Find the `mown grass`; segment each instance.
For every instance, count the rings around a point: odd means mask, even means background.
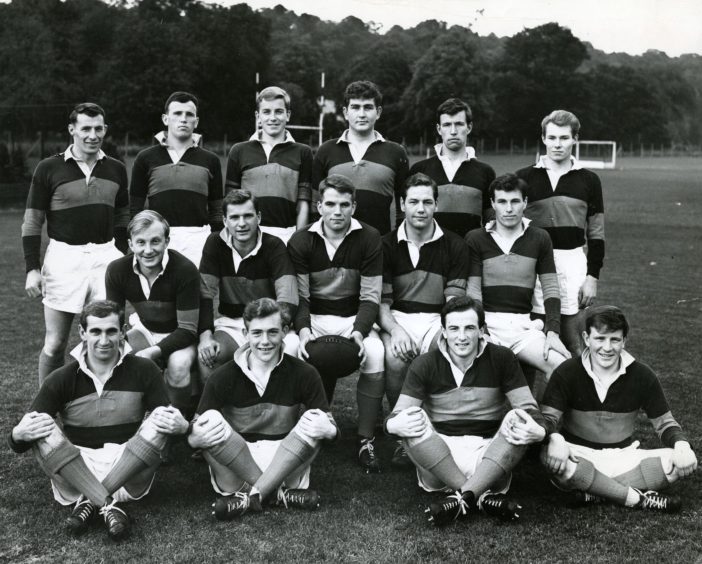
[[[412,472],[397,472],[388,468],[393,441],[379,436],[379,448],[387,472],[376,476],[361,475],[354,462],[354,382],[341,381],[333,411],[343,430],[342,440],[323,449],[313,466],[312,485],[322,493],[322,508],[314,514],[274,509],[230,523],[214,523],[208,506],[214,499],[205,465],[191,460],[184,444],[175,445],[176,464],[160,469],[150,497],[127,508],[136,521],[131,538],[115,546],[98,525],[80,540],[65,536],[62,523],[67,511],[52,501],[48,482],[30,455],[17,456],[7,449],[0,459],[0,562],[195,561],[283,561],[402,562],[406,561],[525,562],[696,562],[702,557],[702,499],[700,474],[671,490],[684,497],[685,507],[679,515],[659,515],[606,506],[567,510],[535,461],[527,458],[515,473],[512,492],[524,505],[520,522],[505,525],[479,516],[438,531],[427,526],[421,510],[432,498],[418,490]],[[600,284],[600,303],[616,303],[628,313],[633,327],[628,349],[658,372],[675,415],[696,445],[700,443],[702,424],[698,401],[702,393],[702,380],[699,375],[699,338],[702,328],[701,252],[702,246],[700,178],[702,163],[692,159],[627,159],[622,170],[602,172],[607,214],[607,257]],[[24,412],[36,391],[36,360],[43,336],[41,304],[23,297],[24,273],[19,233],[21,211],[0,212],[0,273],[0,325],[3,329],[0,368],[6,406],[0,413],[0,428],[5,434]],[[645,446],[656,446],[657,440],[643,416],[636,432]],[[498,174],[527,164],[502,157],[493,161]]]

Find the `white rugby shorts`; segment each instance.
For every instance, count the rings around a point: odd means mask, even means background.
[[[499,312],[485,312],[485,319],[489,334],[485,337],[495,344],[501,345],[510,348],[515,355],[529,346],[539,345],[542,351],[545,341],[545,335],[542,330],[544,322],[539,319],[531,320],[529,314],[522,314]]]
[[[211,230],[209,224],[201,227],[195,226],[182,226],[170,228],[169,243],[168,247],[179,252],[194,263],[196,267],[199,267],[205,242],[210,234]]]
[[[283,241],[287,245],[289,240],[296,231],[296,227],[287,227],[283,228],[279,227],[265,226],[259,225],[262,232],[270,234],[277,237]]]
[[[554,258],[561,295],[561,315],[575,315],[580,311],[578,298],[579,292],[587,276],[587,260],[583,247],[565,250],[561,249],[554,249]],[[538,276],[537,278],[532,301],[532,312],[539,314],[545,314],[542,288]]]
[[[419,347],[419,355],[428,352],[431,346],[436,340],[442,329],[441,322],[441,318],[439,313],[407,313],[395,310],[391,310],[391,312],[397,322],[409,335]]]
[[[41,271],[43,286],[43,304],[52,309],[79,315],[88,302],[105,298],[105,272],[109,263],[123,256],[112,241],[102,244],[71,245],[50,239]]]

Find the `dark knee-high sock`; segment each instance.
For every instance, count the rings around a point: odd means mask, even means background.
[[[526,453],[527,446],[518,446],[510,444],[502,435],[498,433],[486,450],[473,475],[469,478],[462,489],[466,491],[472,491],[475,495],[476,499],[483,493],[502,480],[506,478],[511,471]]]
[[[38,373],[39,385],[41,385],[50,373],[64,365],[64,360],[65,350],[52,356],[47,355],[42,349],[39,356],[38,367]]]
[[[358,422],[358,433],[361,437],[370,438],[375,437],[375,427],[382,405],[382,401],[385,385],[384,374],[382,373],[367,374],[361,373],[358,381],[357,388]]]
[[[243,437],[236,432],[232,431],[231,435],[222,443],[209,448],[207,451],[217,462],[228,468],[239,478],[249,484],[254,484],[260,477],[262,473],[260,469],[254,460]]]
[[[110,494],[90,470],[81,456],[77,447],[67,441],[63,441],[47,455],[42,455],[36,450],[38,456],[42,462],[42,466],[49,476],[58,475],[65,480],[94,504],[98,506],[103,506]]]
[[[625,505],[629,496],[629,488],[616,480],[605,475],[597,470],[591,462],[581,458],[577,463],[575,471],[573,475],[567,482],[569,487],[590,493],[597,496],[604,498],[621,505]]]
[[[310,462],[316,452],[318,447],[311,445],[303,439],[293,430],[282,440],[269,466],[261,475],[253,486],[260,492],[262,498],[266,497],[276,489],[291,473],[304,464]]]
[[[451,454],[449,447],[436,432],[432,432],[428,438],[420,442],[408,441],[403,441],[407,453],[411,460],[420,468],[430,473],[453,490],[460,490],[466,481],[466,477],[457,465]]]
[[[161,449],[148,441],[140,435],[138,433],[128,441],[121,457],[102,482],[106,490],[112,494],[139,472],[159,464]]]
[[[191,401],[191,387],[190,383],[183,387],[176,387],[169,383],[167,383],[167,391],[171,404],[175,407],[185,416],[189,409]]]
[[[661,459],[657,457],[651,457],[642,460],[639,465],[627,472],[612,478],[622,484],[635,488],[645,490],[657,490],[666,488],[670,483],[663,468]]]

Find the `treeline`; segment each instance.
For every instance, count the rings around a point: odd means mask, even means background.
[[[406,30],[396,26],[381,35],[375,24],[351,16],[337,24],[281,7],[256,11],[243,4],[224,7],[192,0],[65,0],[15,0],[0,7],[0,131],[26,136],[41,131],[63,131],[68,108],[77,101],[94,100],[106,106],[113,136],[128,134],[144,140],[160,127],[161,106],[166,96],[175,89],[191,90],[202,99],[200,129],[209,139],[227,137],[231,142],[246,138],[252,132],[256,72],[262,86],[276,83],[291,92],[295,124],[317,124],[320,94],[340,104],[345,83],[366,78],[377,83],[385,94],[384,111],[377,128],[391,138],[409,143],[434,141],[434,109],[447,96],[458,96],[471,103],[475,116],[474,135],[484,139],[536,139],[541,117],[554,108],[568,108],[583,117],[583,138],[612,139],[625,144],[702,144],[702,57],[693,55],[671,58],[653,50],[642,56],[607,55],[582,42],[567,29],[553,23],[526,30],[508,38],[480,37],[469,29],[431,20]],[[325,137],[336,135],[343,126],[333,115],[325,117]],[[326,85],[322,92],[319,73],[326,72]]]

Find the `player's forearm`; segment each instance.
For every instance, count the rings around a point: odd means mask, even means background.
[[[587,266],[587,275],[594,277],[595,279],[599,279],[601,269],[603,265],[605,253],[605,241],[602,239],[588,239]]]
[[[547,332],[551,331],[557,334],[560,334],[560,329],[561,305],[560,298],[549,298],[544,300],[545,318],[544,327],[544,331]]]
[[[41,268],[40,254],[41,244],[41,235],[36,236],[22,236],[22,242],[26,267],[26,272],[29,272],[33,270],[40,270]]]
[[[379,305],[376,303],[365,301],[361,301],[360,303],[358,312],[354,323],[353,330],[362,334],[364,338],[368,336],[373,325],[378,317]]]
[[[388,333],[391,333],[394,328],[398,326],[398,324],[396,320],[392,314],[389,303],[381,303],[379,308],[378,323],[383,330]]]

